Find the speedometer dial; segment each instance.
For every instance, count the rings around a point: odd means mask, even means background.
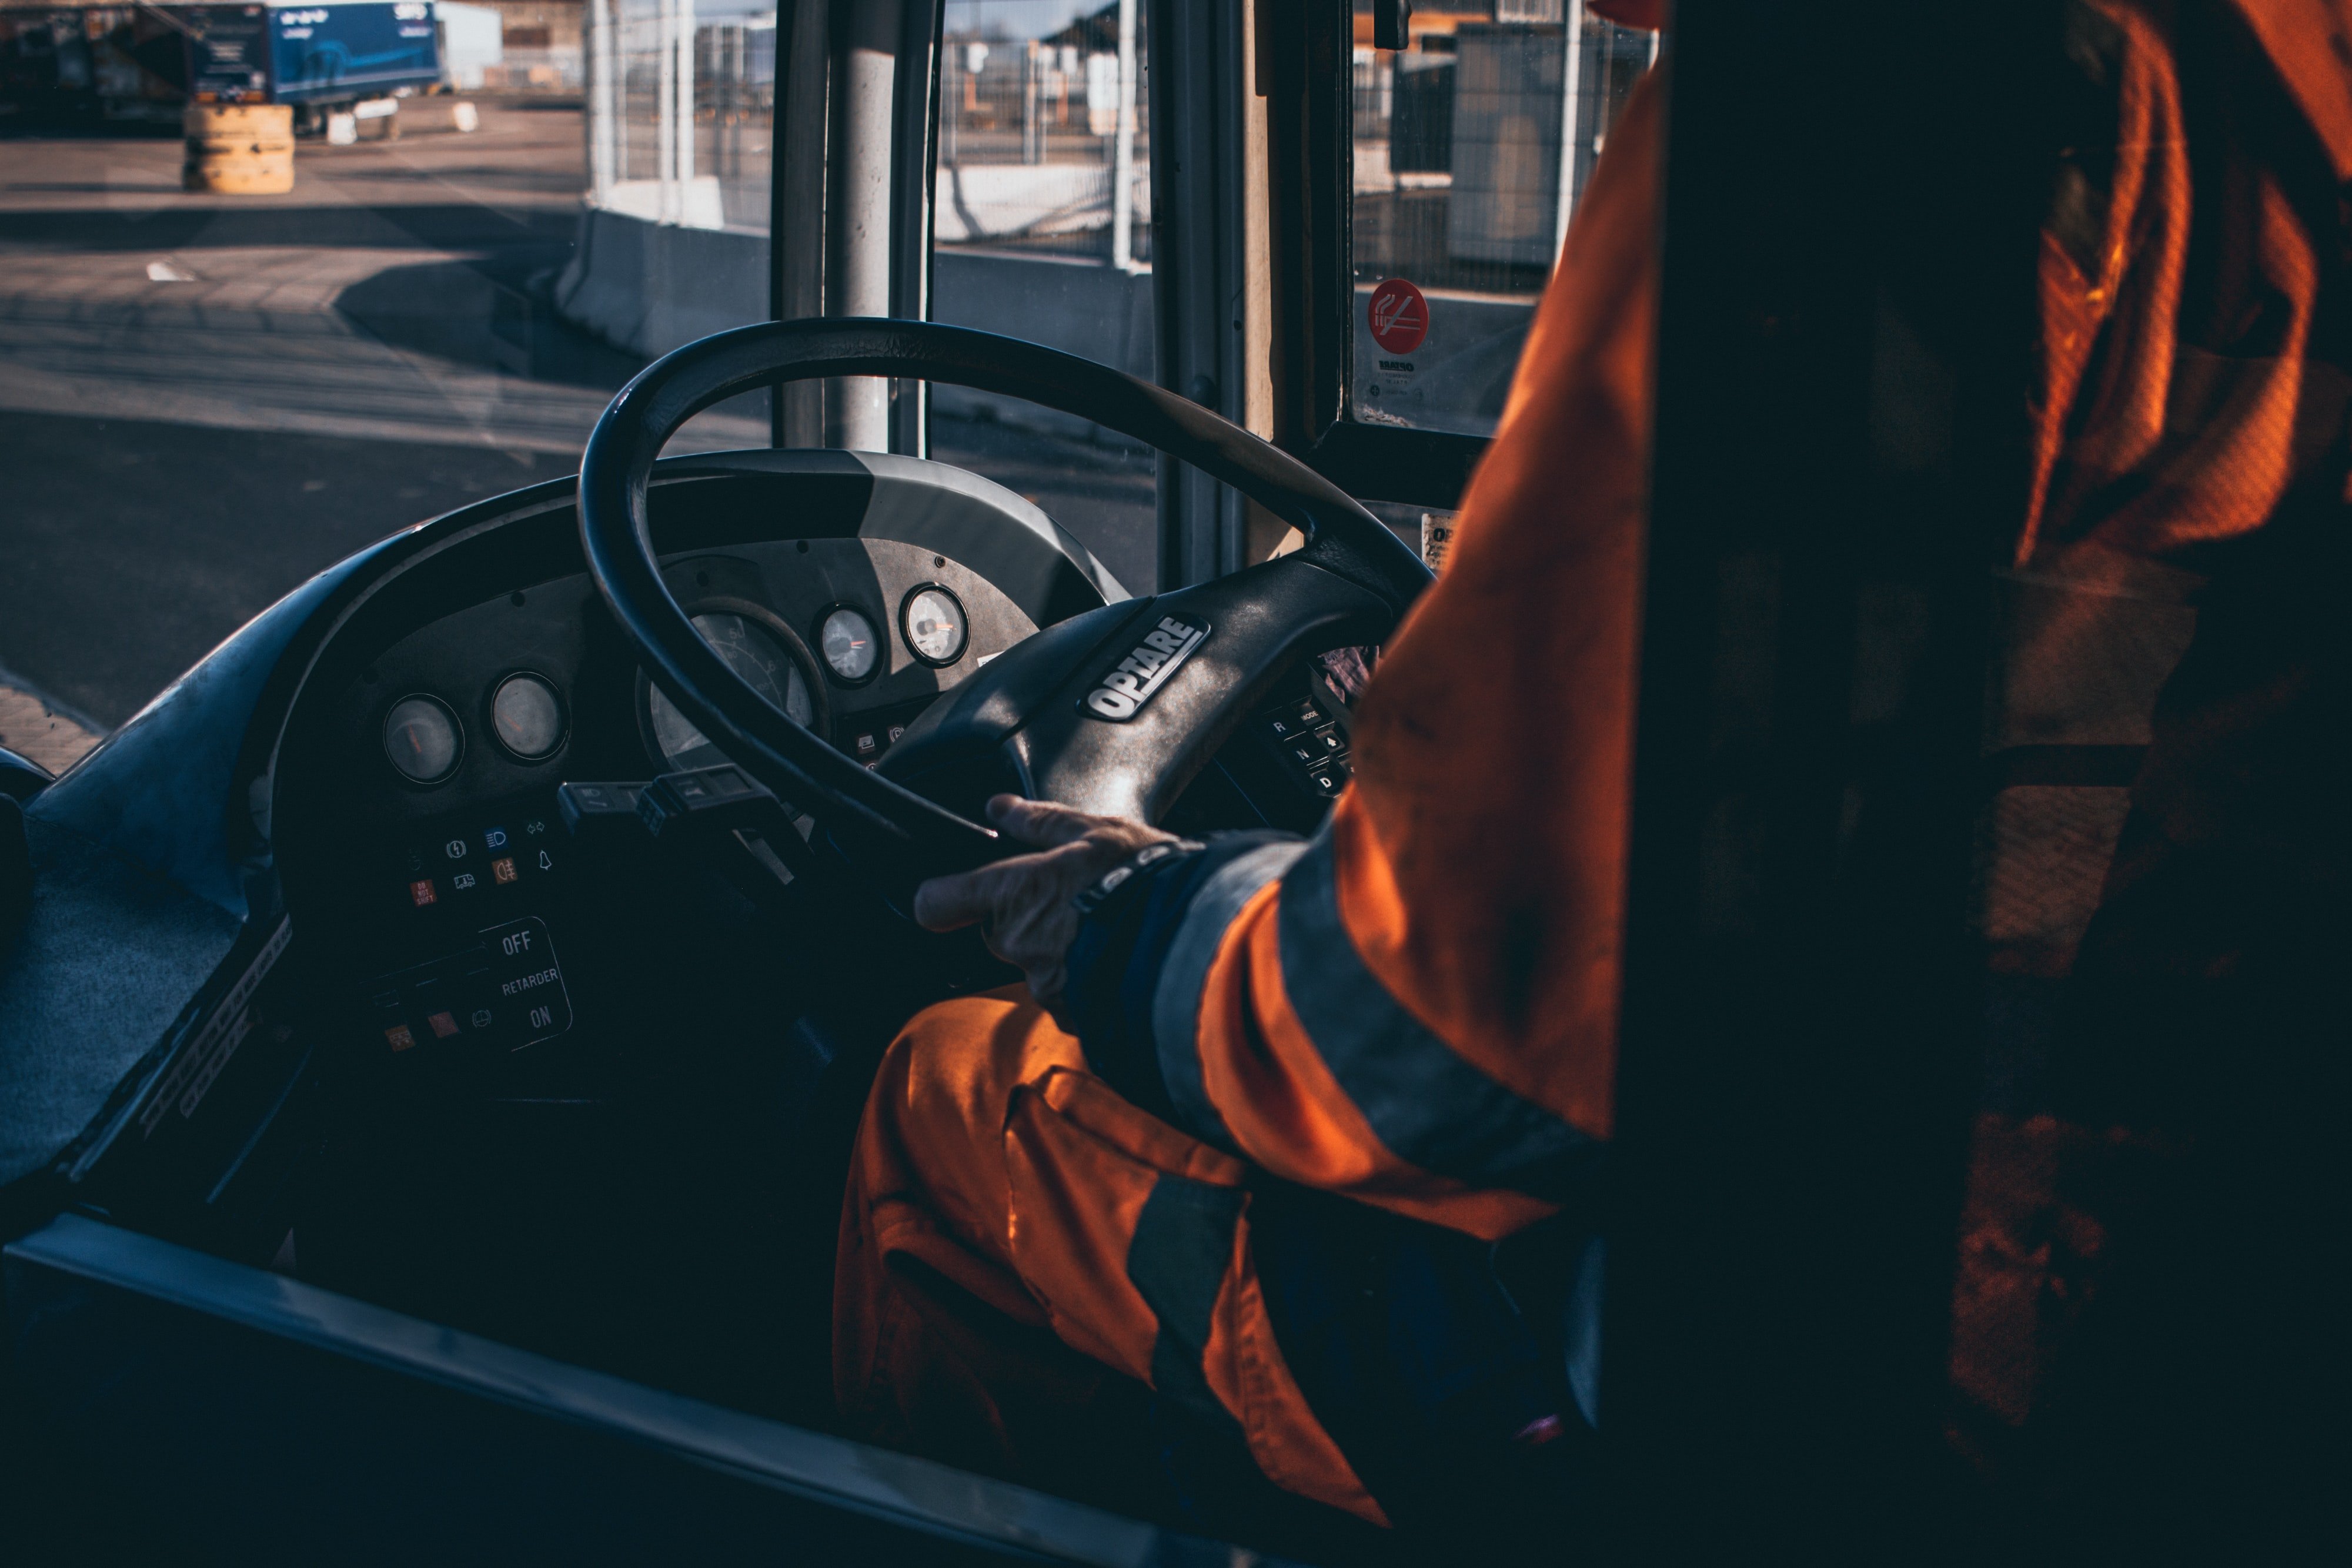
[[[921,661],[939,667],[952,664],[961,656],[968,639],[968,623],[962,605],[950,591],[934,583],[917,588],[907,596],[901,610],[901,629],[909,648]]]
[[[880,639],[871,621],[858,610],[845,606],[834,609],[825,618],[820,631],[820,650],[829,668],[843,683],[860,684],[873,674],[879,659]]]
[[[401,699],[388,712],[383,722],[383,743],[388,760],[404,778],[418,785],[438,784],[455,772],[463,750],[462,732],[453,711],[437,697],[419,693]]]
[[[713,612],[690,617],[693,624],[728,664],[767,700],[800,724],[814,727],[816,722],[815,706],[800,663],[773,632],[743,614]],[[656,745],[671,770],[685,770],[716,766],[729,760],[656,685],[648,687],[648,716]]]
[[[561,744],[564,734],[562,706],[552,685],[545,678],[527,671],[509,675],[496,689],[491,702],[492,731],[503,747],[520,760],[535,762],[551,756]]]

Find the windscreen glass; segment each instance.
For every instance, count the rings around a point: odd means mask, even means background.
[[[765,227],[776,31],[772,8],[737,0],[355,0],[355,4],[0,7],[0,744],[62,768],[276,598],[366,543],[473,501],[575,473],[588,432],[614,392],[653,357],[704,333],[768,315]],[[699,415],[670,445],[673,452],[769,444],[763,396]]]
[[[1150,210],[1150,135],[1146,109],[1150,43],[1141,0],[948,0],[940,68],[931,319],[1003,333],[1096,360],[1148,381],[1154,375]],[[1083,419],[994,394],[940,386],[930,393],[930,455],[992,477],[1033,500],[1093,550],[1129,591],[1150,591],[1156,581],[1155,455],[1147,448]]]
[[[1587,12],[1580,0],[1492,0],[1491,5],[1428,8],[1410,19],[1408,49],[1374,48],[1370,0],[1357,0],[1352,71],[1352,267],[1355,284],[1349,413],[1364,423],[1490,435],[1499,419],[1536,303],[1559,252],[1570,216],[1633,84],[1654,60],[1656,35],[1620,27]]]

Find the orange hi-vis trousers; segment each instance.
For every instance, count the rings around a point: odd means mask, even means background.
[[[1078,1043],[1016,990],[946,1002],[919,1014],[890,1049],[867,1102],[848,1177],[836,1273],[835,1370],[837,1406],[859,1435],[997,1472],[1037,1480],[1085,1418],[1095,1387],[1004,1343],[1008,1327],[1036,1329],[1208,1422],[1235,1424],[1259,1469],[1280,1488],[1384,1525],[1381,1511],[1307,1406],[1277,1346],[1254,1263],[1244,1163],[1135,1108],[1087,1071]],[[957,1310],[959,1292],[988,1311]]]

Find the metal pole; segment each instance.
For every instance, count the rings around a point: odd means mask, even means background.
[[[618,148],[613,0],[592,0],[588,46],[590,83],[589,99],[589,143],[590,185],[593,204],[603,206],[615,180]]]
[[[1112,265],[1122,271],[1133,272],[1132,235],[1134,214],[1134,144],[1136,130],[1137,0],[1120,0],[1118,18],[1118,117],[1114,142]]]
[[[942,166],[954,166],[959,157],[959,128],[961,117],[961,80],[963,44],[946,44],[942,48],[940,65],[940,95],[939,116],[940,162]]]
[[[846,317],[885,317],[891,313],[892,161],[900,6],[887,0],[866,0],[854,10],[852,35],[844,52],[842,142],[836,165],[840,180],[839,230],[835,255],[838,275],[827,280],[828,313]],[[878,452],[889,451],[889,382],[877,378],[855,378],[837,382],[835,439],[841,447]]]
[[[1580,113],[1581,57],[1583,52],[1583,0],[1568,0],[1565,10],[1566,51],[1563,73],[1554,253],[1555,264],[1562,253],[1572,214],[1578,182],[1577,172],[1581,152],[1577,133]]]
[[[1040,87],[1039,46],[1035,39],[1026,41],[1023,57],[1023,161],[1024,164],[1037,164],[1044,162],[1038,102]]]
[[[696,26],[694,0],[676,0],[676,54],[677,59],[675,111],[678,120],[675,134],[681,218],[688,199],[687,191],[695,176],[696,162],[695,131]]]
[[[772,314],[780,320],[824,315],[824,277],[831,217],[827,191],[831,149],[833,45],[827,0],[798,0],[789,11],[790,44],[780,48],[770,226],[773,277]],[[778,446],[814,447],[824,444],[827,383],[798,381],[773,391],[773,440]],[[779,27],[785,25],[785,13],[780,8]]]
[[[658,0],[655,35],[656,81],[656,175],[658,182],[658,216],[660,222],[675,224],[679,220],[682,198],[676,183],[676,137],[677,57],[675,38],[677,0]]]

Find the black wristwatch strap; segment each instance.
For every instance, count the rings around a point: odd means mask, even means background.
[[[1198,841],[1176,839],[1154,841],[1140,848],[1076,895],[1073,904],[1082,919],[1092,919],[1121,889],[1132,883],[1139,873],[1173,855],[1196,852],[1206,847]]]

